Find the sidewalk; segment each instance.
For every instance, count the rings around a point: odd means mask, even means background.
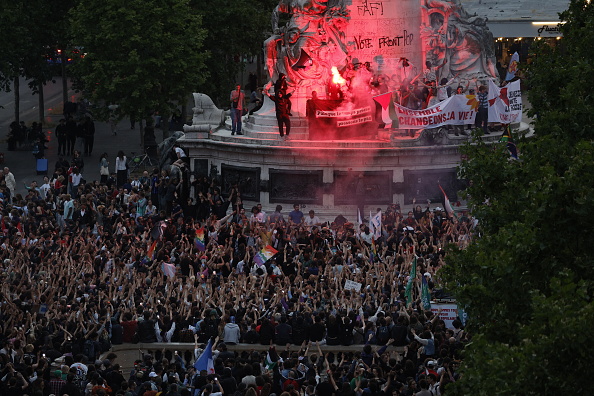
[[[92,156],[83,156],[85,165],[82,176],[89,182],[100,179],[99,168],[99,156],[106,151],[110,164],[110,171],[114,171],[115,159],[119,150],[123,150],[129,159],[133,152],[137,155],[142,154],[143,150],[140,145],[140,136],[139,123],[135,124],[135,129],[131,129],[129,121],[125,119],[118,123],[117,135],[113,137],[109,125],[104,122],[95,122],[96,131]],[[9,167],[15,177],[17,184],[16,192],[25,195],[26,191],[25,185],[29,185],[33,181],[37,181],[39,185],[43,184],[43,175],[36,175],[36,160],[30,150],[7,151],[7,144],[3,143],[0,149],[4,154],[4,163],[1,167]],[[58,143],[54,136],[55,127],[45,127],[44,131],[49,141],[45,145],[49,148],[45,151],[45,155],[48,160],[48,177],[52,175],[58,157],[57,155]],[[46,115],[46,121],[56,126],[62,115]],[[162,141],[162,131],[158,128],[155,132],[158,144]]]

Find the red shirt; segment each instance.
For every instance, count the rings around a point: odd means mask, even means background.
[[[138,325],[137,321],[128,321],[124,322],[121,322],[121,326],[123,327],[123,336],[122,341],[125,343],[131,343],[135,334],[137,330]]]

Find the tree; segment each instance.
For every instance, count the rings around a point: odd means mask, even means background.
[[[461,176],[469,180],[468,195],[470,209],[480,220],[481,237],[465,251],[452,250],[441,276],[469,315],[469,328],[475,336],[465,352],[461,379],[447,388],[448,395],[517,395],[554,395],[569,392],[586,395],[591,389],[590,377],[584,375],[590,368],[589,324],[594,320],[594,256],[590,247],[594,230],[594,146],[591,129],[592,102],[588,98],[591,88],[583,82],[593,80],[591,64],[594,60],[590,45],[593,39],[594,6],[585,0],[573,0],[567,11],[561,14],[563,38],[562,44],[555,47],[538,45],[536,58],[528,71],[533,112],[539,116],[535,124],[535,137],[519,140],[521,161],[510,161],[504,146],[493,147],[476,139],[462,149],[466,157],[460,168]]]
[[[206,62],[209,77],[200,87],[200,91],[210,96],[219,107],[229,106],[229,93],[235,86],[237,75],[243,71],[248,58],[257,57],[258,64],[262,63],[262,48],[264,40],[271,34],[271,15],[274,7],[278,4],[278,0],[193,0],[194,8],[203,15],[204,26],[208,32],[204,48],[209,51],[210,56]]]
[[[86,55],[73,64],[74,70],[88,98],[96,104],[117,104],[120,117],[127,116],[140,121],[142,135],[142,120],[148,119],[154,112],[158,112],[165,118],[177,109],[178,103],[184,103],[188,97],[205,79],[204,62],[206,56],[202,49],[205,32],[201,27],[201,18],[189,5],[189,0],[107,0],[99,2],[92,0],[81,0],[72,13],[72,27],[73,41],[82,47]],[[97,109],[97,118],[107,119],[109,111],[105,105]]]
[[[3,52],[0,56],[0,89],[7,91],[14,90],[15,98],[15,118],[18,123],[20,110],[19,101],[19,77],[25,77],[28,81],[33,93],[39,95],[39,122],[44,122],[44,111],[43,86],[53,78],[53,70],[48,60],[55,55],[58,43],[64,40],[66,16],[67,11],[72,4],[71,0],[17,0],[9,2],[4,2],[0,8],[0,34],[4,42]]]
[[[3,50],[0,56],[0,89],[8,92],[13,89],[15,97],[15,121],[19,122],[20,104],[20,77],[29,77],[29,71],[34,70],[41,76],[45,60],[44,54],[45,42],[38,40],[39,36],[38,9],[36,2],[31,3],[20,0],[16,0],[12,2],[3,2],[0,11],[0,35],[4,43]],[[46,74],[42,77],[47,78]]]

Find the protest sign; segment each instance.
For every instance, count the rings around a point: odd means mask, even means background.
[[[352,290],[358,292],[360,292],[362,285],[361,283],[352,281],[347,279],[345,283],[344,289],[347,290]]]
[[[435,314],[441,309],[440,317],[445,323],[446,327],[450,329],[454,329],[452,323],[458,316],[458,309],[457,304],[447,303],[446,304],[440,303],[431,303],[431,311]]]

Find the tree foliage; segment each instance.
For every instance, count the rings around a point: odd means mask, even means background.
[[[193,3],[196,10],[203,15],[204,26],[208,32],[205,42],[205,49],[209,51],[210,56],[206,63],[209,77],[200,87],[201,92],[206,93],[220,106],[229,106],[229,92],[234,88],[237,75],[243,71],[248,58],[254,57],[262,53],[263,42],[271,33],[271,15],[274,8],[278,4],[278,0],[194,0]]]
[[[1,3],[0,8],[0,36],[3,42],[2,50],[0,54],[0,90],[9,91],[14,80],[19,77],[26,77],[34,93],[39,93],[41,87],[53,77],[52,69],[47,59],[55,53],[57,43],[64,33],[65,13],[71,3],[69,0],[16,0]],[[18,93],[15,92],[16,105],[15,109],[18,116]]]
[[[590,392],[591,380],[582,374],[588,371],[591,347],[587,331],[594,318],[594,257],[591,248],[594,225],[594,154],[591,89],[585,81],[594,81],[592,42],[594,38],[594,6],[583,0],[574,0],[561,16],[564,21],[562,45],[554,47],[539,45],[536,59],[529,69],[530,97],[536,119],[534,137],[520,139],[518,146],[521,154],[521,161],[510,161],[504,146],[490,146],[477,139],[463,148],[466,159],[460,167],[461,176],[471,181],[467,191],[470,209],[480,220],[481,237],[465,251],[453,251],[441,275],[469,315],[469,327],[476,336],[466,350],[462,378],[448,388],[448,394],[463,395],[553,395],[569,392],[583,394]]]
[[[107,0],[98,2],[93,0],[81,0],[71,14],[73,41],[84,49],[86,56],[75,63],[75,72],[87,96],[95,103],[117,104],[121,115],[128,115],[140,120],[145,119],[156,110],[164,115],[171,114],[178,102],[185,103],[186,98],[205,80],[204,61],[206,57],[201,47],[206,33],[201,26],[201,17],[189,6],[189,0]],[[106,117],[106,112],[99,111],[99,116]]]

